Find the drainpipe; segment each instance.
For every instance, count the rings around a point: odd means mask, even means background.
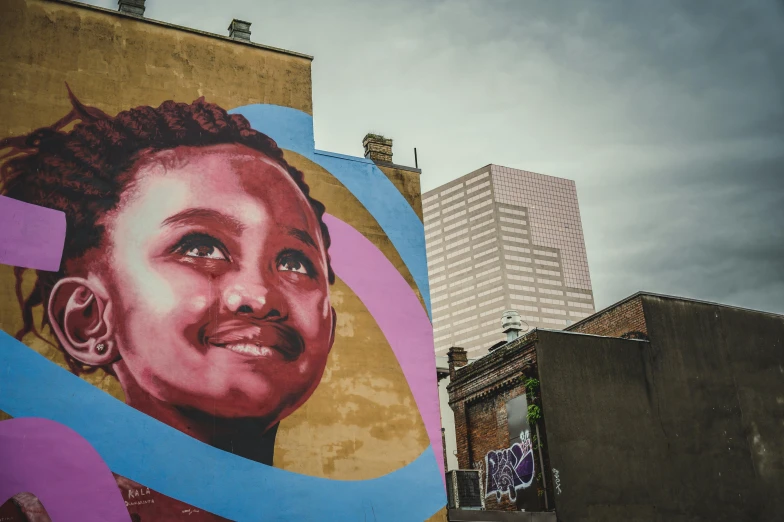
[[[540,464],[542,471],[542,479],[544,491],[545,509],[549,512],[549,507],[547,491],[546,474],[541,447],[542,445],[542,440],[540,434],[539,425],[538,421],[535,426],[536,430],[538,451],[539,454]]]

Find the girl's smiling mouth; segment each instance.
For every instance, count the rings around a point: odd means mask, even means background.
[[[222,321],[206,334],[200,336],[204,345],[226,349],[239,354],[252,357],[267,357],[275,355],[279,355],[288,361],[296,360],[304,351],[304,342],[298,332],[283,323],[281,319],[274,321],[256,321],[249,319],[234,319]]]

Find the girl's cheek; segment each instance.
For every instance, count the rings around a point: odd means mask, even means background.
[[[321,305],[322,319],[327,319],[329,315],[331,306],[330,305],[330,301],[328,295],[327,295],[323,297]]]
[[[320,338],[325,336],[324,329],[331,328],[331,322],[329,314],[329,299],[323,292],[315,292],[311,294],[300,295],[296,301],[291,304],[290,311],[296,314],[297,320],[299,327],[300,333],[307,338]]]
[[[169,288],[169,292],[175,296],[176,306],[179,307],[184,305],[190,307],[201,302],[209,297],[214,291],[215,282],[212,276],[198,272],[190,267],[177,264],[173,264],[166,266],[164,270],[159,271],[157,284],[161,284]]]
[[[207,312],[216,297],[217,291],[213,280],[199,277],[197,278],[190,277],[178,282],[176,292],[178,299],[178,306],[171,312],[175,315],[187,321],[202,318]]]
[[[187,307],[188,311],[192,314],[196,314],[200,315],[205,312],[209,305],[209,301],[207,295],[193,295],[185,300]]]

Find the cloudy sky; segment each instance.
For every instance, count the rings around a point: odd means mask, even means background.
[[[394,138],[394,162],[413,165],[413,147],[417,147],[425,191],[491,162],[576,180],[597,307],[601,308],[641,289],[784,313],[784,0],[384,0],[147,0],[147,17],[223,34],[232,17],[252,21],[252,40],[313,55],[315,138],[319,149],[362,156],[361,138],[370,130]],[[95,4],[116,9],[117,0],[91,0]]]

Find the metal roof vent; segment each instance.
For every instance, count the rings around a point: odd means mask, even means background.
[[[145,0],[118,0],[118,10],[121,12],[138,16],[143,16],[145,9]]]
[[[236,19],[233,19],[228,29],[229,31],[229,37],[241,40],[250,41],[251,34],[250,29],[251,24],[252,23]]]
[[[502,317],[502,330],[507,336],[507,342],[510,342],[519,337],[524,329],[522,320],[520,314],[514,310],[508,310],[503,312]]]

